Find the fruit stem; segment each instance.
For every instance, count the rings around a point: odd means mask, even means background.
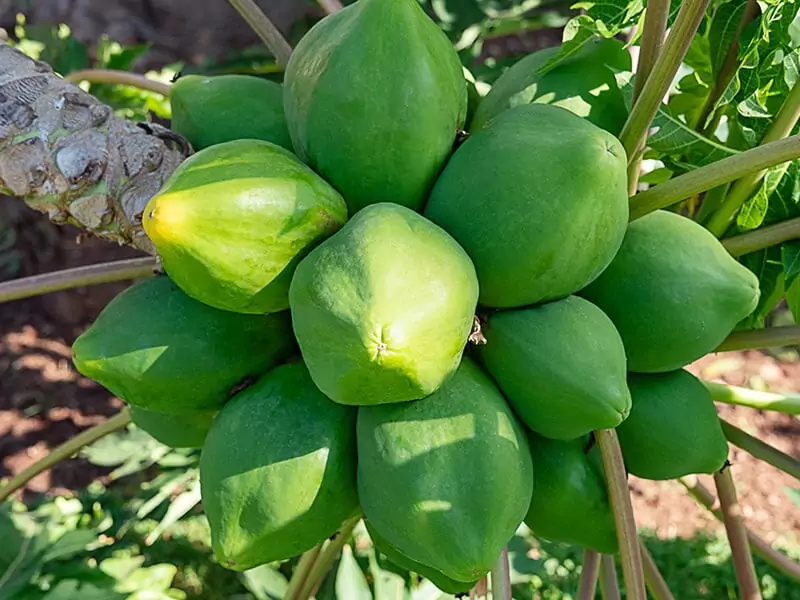
[[[712,216],[707,225],[708,229],[718,237],[722,237],[733,222],[737,214],[746,201],[756,190],[766,174],[766,170],[760,170],[744,176],[734,183],[722,204]],[[800,83],[795,83],[770,127],[761,141],[762,146],[788,137],[791,133],[800,118]]]
[[[277,28],[253,0],[228,0],[232,7],[236,10],[272,53],[278,64],[285,67],[292,52],[292,48]]]
[[[171,85],[154,80],[139,74],[124,71],[108,69],[83,69],[67,74],[64,79],[72,83],[77,83],[84,81],[91,83],[106,84],[119,84],[134,87],[139,89],[156,93],[168,98],[171,92]]]
[[[754,457],[767,463],[800,481],[800,461],[765,442],[751,435],[723,419],[719,419],[725,436],[730,443],[747,452]]]
[[[764,540],[749,530],[745,529],[751,551],[758,556],[772,567],[800,583],[800,564],[796,563],[786,556],[773,548]],[[695,500],[719,520],[723,520],[722,514],[716,505],[716,500],[711,492],[697,480],[696,476],[682,478],[678,480]]]
[[[296,600],[298,593],[307,580],[308,576],[320,553],[322,545],[321,543],[310,550],[302,554],[293,573],[287,589],[284,595],[284,600]]]
[[[500,555],[491,570],[491,582],[492,600],[512,600],[512,593],[510,577],[510,572],[508,552],[507,548],[503,548]]]
[[[630,199],[630,221],[635,220],[656,210],[670,206],[697,194],[743,177],[786,162],[800,158],[800,134],[770,142],[693,170],[637,194]]]
[[[636,72],[632,100],[633,104],[637,101],[645,85],[662,50],[669,14],[670,0],[650,0],[646,8]],[[629,194],[633,196],[637,192],[642,160],[641,143],[635,149],[628,167]]]
[[[632,504],[628,487],[627,475],[616,431],[612,429],[596,430],[594,434],[600,450],[608,484],[610,500],[615,520],[627,600],[646,600],[646,593],[637,533]]]
[[[772,225],[754,230],[743,234],[727,238],[722,241],[724,246],[732,256],[736,257],[751,253],[795,239],[800,238],[800,218],[795,218]]]
[[[714,474],[714,479],[717,489],[725,528],[731,549],[735,573],[739,586],[741,600],[761,600],[761,595],[758,583],[752,555],[749,549],[747,534],[737,498],[735,486],[730,471],[730,465],[726,464],[720,471]]]
[[[596,594],[596,590],[600,569],[601,555],[594,551],[586,549],[584,552],[582,564],[582,568],[578,592],[576,600],[594,600]]]
[[[609,555],[602,555],[601,560],[601,566],[599,578],[601,593],[604,600],[621,600],[621,596],[617,576],[616,569],[613,557]]]
[[[726,338],[714,352],[723,352],[772,348],[796,345],[800,344],[800,325],[785,326],[739,331],[733,333]]]
[[[24,486],[39,474],[49,469],[56,464],[72,456],[82,449],[109,434],[124,428],[131,422],[129,410],[126,406],[119,413],[105,421],[86,430],[73,437],[54,449],[44,457],[28,467],[8,481],[4,487],[0,488],[0,502],[5,500],[16,491]]]
[[[784,394],[758,391],[709,381],[702,382],[708,388],[715,402],[743,406],[760,410],[768,410],[793,415],[800,415],[800,394]]]
[[[147,257],[103,263],[53,272],[9,281],[0,283],[0,303],[11,301],[84,286],[134,279],[153,275],[157,264],[157,258]]]
[[[327,573],[330,569],[339,553],[351,535],[355,527],[361,519],[361,514],[346,521],[339,530],[321,550],[297,596],[297,600],[307,600],[312,597]]]
[[[640,538],[639,543],[643,561],[645,578],[648,591],[654,600],[675,600],[667,584],[659,570],[652,556]]]
[[[635,103],[619,137],[630,159],[634,156],[635,150],[645,143],[647,132],[679,68],[704,15],[710,0],[684,0],[661,53],[658,57],[650,75],[644,85],[641,95]]]
[[[317,0],[318,4],[324,9],[327,14],[331,14],[343,8],[342,3],[338,0]]]

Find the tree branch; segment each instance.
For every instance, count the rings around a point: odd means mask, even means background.
[[[0,191],[24,199],[29,206],[46,214],[55,224],[71,223],[102,239],[133,246],[152,254],[156,252],[141,226],[141,214],[147,202],[162,186],[187,153],[184,140],[167,129],[152,124],[136,123],[116,117],[111,109],[77,87],[54,74],[47,64],[33,60],[8,44],[0,42],[0,92],[5,101],[0,104]]]
[[[747,452],[756,458],[769,464],[800,481],[800,461],[763,441],[749,434],[721,418],[720,420],[724,434],[729,442]]]
[[[322,549],[310,570],[305,582],[296,596],[298,600],[307,600],[313,596],[316,590],[333,564],[339,553],[351,535],[355,527],[361,519],[360,515],[345,522],[340,529]]]
[[[319,555],[322,548],[322,542],[310,550],[302,554],[296,566],[284,596],[284,600],[297,600],[298,594],[304,586],[311,571]]]
[[[325,13],[331,14],[343,8],[343,6],[340,0],[317,0],[318,4],[327,12]]]
[[[264,43],[274,56],[277,63],[285,67],[292,52],[292,48],[277,28],[253,0],[229,0],[229,2]]]
[[[741,600],[762,600],[752,556],[749,549],[747,534],[741,512],[741,508],[737,499],[735,486],[730,472],[730,468],[728,464],[714,476],[718,493],[724,524],[731,549],[736,576],[739,586]]]
[[[171,95],[171,85],[156,81],[139,74],[124,71],[104,69],[85,69],[68,73],[63,79],[72,83],[77,83],[84,81],[91,83],[112,84],[119,84],[157,93],[167,98]]]
[[[620,600],[621,596],[617,576],[616,569],[613,556],[608,555],[601,555],[601,568],[599,576],[599,580],[602,594],[604,600]]]
[[[800,238],[800,218],[795,218],[722,240],[723,245],[731,255],[737,257]]]
[[[759,410],[769,410],[794,415],[800,415],[800,394],[782,394],[758,391],[704,380],[703,384],[708,388],[714,401],[727,404],[743,406]]]
[[[800,344],[800,325],[785,326],[739,331],[733,333],[726,338],[714,352],[721,352],[761,349],[796,345]]]
[[[600,569],[601,555],[596,552],[589,550],[585,550],[583,557],[582,568],[577,597],[577,600],[594,600],[596,595],[596,590]]]
[[[675,600],[667,584],[659,570],[652,556],[640,538],[639,544],[642,556],[645,578],[647,587],[653,600]]]

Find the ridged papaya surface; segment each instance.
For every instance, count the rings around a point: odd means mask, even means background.
[[[255,384],[236,395],[220,412],[213,424],[203,447],[200,463],[201,496],[211,531],[212,548],[220,562],[229,569],[241,571],[273,561],[287,559],[308,550],[331,535],[358,510],[356,471],[355,409],[330,402],[314,385],[304,365],[298,362],[278,367],[265,375]]]
[[[135,406],[130,406],[131,421],[161,443],[174,448],[201,448],[212,422],[218,411],[214,410],[206,411],[196,411],[174,414],[152,411]]]
[[[144,209],[143,226],[156,248],[167,273],[190,296],[213,307],[243,313],[277,312],[288,308],[288,289],[296,263],[313,247],[339,229],[347,219],[346,204],[335,190],[288,151],[268,142],[257,140],[236,140],[206,148],[184,161]]]
[[[628,201],[625,150],[612,135],[562,108],[540,104],[531,104],[510,109],[501,114],[487,127],[474,134],[456,151],[434,187],[424,214],[447,231],[463,246],[474,262],[480,283],[480,304],[494,308],[513,308],[559,299],[574,293],[596,278],[611,261],[621,244],[628,218]]]
[[[425,13],[416,0],[359,0],[353,4],[327,17],[313,27],[297,45],[288,64],[285,79],[285,111],[296,153],[337,188],[345,198],[352,214],[371,203],[391,202],[420,210],[430,188],[450,154],[458,131],[464,127],[467,108],[467,90],[460,60],[448,38]]]
[[[273,143],[292,151],[292,144],[283,108],[283,87],[278,83],[254,76],[233,74],[214,76],[186,75],[179,78],[171,87],[170,100],[172,112],[171,129],[186,138],[197,151],[213,145],[240,139],[258,139]]]
[[[645,479],[660,480],[672,479],[691,474],[714,473],[723,467],[728,455],[728,446],[710,393],[700,381],[684,369],[668,373],[654,374],[630,374],[629,385],[633,400],[631,413],[628,418],[617,430],[626,466],[631,474]]]
[[[271,315],[243,315],[212,308],[187,296],[167,276],[156,276],[133,285],[111,301],[92,324],[73,344],[73,361],[79,372],[99,383],[121,399],[133,405],[157,412],[176,413],[218,409],[226,402],[232,389],[247,379],[260,375],[288,356],[295,348],[288,312]]]
[[[490,91],[481,102],[470,124],[470,132],[485,128],[491,120],[508,108],[533,103],[551,104],[568,110],[616,136],[620,132],[627,117],[627,107],[610,65],[621,71],[630,71],[630,56],[623,43],[615,39],[605,39],[598,36],[582,45],[579,51],[562,58],[562,47],[556,47],[543,49],[528,55],[517,62],[502,74],[494,83]]]
[[[759,298],[759,279],[731,256],[714,236],[698,223],[672,212],[656,211],[634,221],[630,224],[620,251],[606,271],[579,294],[600,307],[613,321],[624,342],[630,372],[666,372],[682,367],[714,350],[731,332],[737,324],[755,309]]]
[[[521,523],[529,507],[533,485],[533,467],[525,432],[494,383],[474,362],[466,357],[457,372],[439,391],[420,401],[359,408],[357,431],[359,464],[358,475],[359,495],[367,520],[404,556],[438,571],[456,581],[471,582],[485,575]]]
[[[315,382],[328,397],[343,404],[364,405],[406,401],[421,398],[435,391],[457,367],[473,325],[478,289],[474,267],[463,249],[443,230],[410,209],[394,204],[382,203],[365,208],[353,217],[343,229],[319,246],[300,262],[291,285],[290,300],[294,331],[306,363]]]
[[[399,567],[423,576],[428,579],[438,588],[445,593],[453,595],[467,594],[475,585],[478,581],[465,582],[455,581],[432,568],[412,560],[404,555],[382,536],[369,521],[365,521],[367,531],[377,551],[385,555],[388,560]]]
[[[626,361],[622,340],[608,317],[598,308],[582,298],[571,296],[562,300],[530,308],[497,312],[491,315],[483,329],[487,343],[479,348],[482,361],[524,423],[539,434],[553,439],[573,439],[597,429],[613,429],[627,417],[631,404],[630,394],[626,384]]]
[[[525,522],[536,536],[553,541],[577,545],[605,554],[615,554],[618,549],[616,529],[608,495],[606,481],[601,462],[586,453],[587,437],[569,441],[550,440],[532,433],[529,439],[536,475],[536,479],[531,503]]]

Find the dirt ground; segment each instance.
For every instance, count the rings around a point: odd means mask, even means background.
[[[77,374],[71,362],[70,345],[109,300],[128,284],[122,283],[58,293],[35,299],[0,305],[0,478],[11,476],[36,461],[61,442],[115,413],[122,404],[100,387]],[[783,491],[798,484],[789,477],[733,447],[730,457],[746,521],[755,530],[771,542],[781,538],[800,542],[800,510]],[[22,234],[17,245],[23,257],[22,274],[31,274],[133,256],[135,252],[90,240],[76,244],[76,230],[54,227],[32,212],[15,205],[16,227]],[[656,530],[661,537],[689,537],[698,530],[717,531],[722,526],[687,496],[678,482],[661,483],[632,479],[636,516],[641,526]],[[782,391],[800,391],[800,359],[792,352],[780,359],[757,351],[709,356],[690,367],[695,374],[733,384]],[[800,459],[800,420],[793,417],[733,406],[719,406],[720,414],[728,421]],[[74,458],[33,479],[25,493],[66,493],[86,486],[94,477],[103,477],[105,471]],[[703,484],[713,489],[711,477],[702,477]]]

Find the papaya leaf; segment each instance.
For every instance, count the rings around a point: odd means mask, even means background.
[[[800,216],[800,171],[800,160],[785,164],[785,172],[769,198],[769,208],[764,220],[764,225],[771,225],[792,218]]]
[[[594,1],[581,1],[572,5],[572,9],[585,9],[588,16],[593,20],[599,23],[599,27],[606,30],[610,37],[635,24],[639,16],[644,9],[644,2],[640,0],[598,0]]]
[[[764,221],[768,211],[770,198],[775,192],[788,168],[789,163],[788,162],[768,170],[758,190],[743,206],[737,217],[736,225],[740,231],[747,231],[760,227]]]
[[[800,275],[800,241],[796,240],[786,243],[781,246],[781,254],[787,288],[791,286]]]
[[[102,588],[92,584],[73,579],[66,579],[58,582],[52,590],[42,597],[42,600],[74,600],[78,598],[82,600],[123,600],[129,597],[127,594],[122,594],[106,588]]]
[[[800,324],[800,278],[795,278],[794,282],[788,288],[786,291],[786,301],[794,319],[795,323]]]
[[[709,56],[712,67],[713,75],[715,79],[719,76],[727,55],[732,45],[736,40],[737,31],[746,7],[746,2],[727,1],[721,4],[714,13],[708,32]]]
[[[784,295],[785,288],[784,283],[784,272],[780,248],[773,247],[743,256],[741,262],[748,268],[757,275],[761,292],[758,305],[752,314],[739,324],[740,328],[759,328],[764,326],[764,320]]]

